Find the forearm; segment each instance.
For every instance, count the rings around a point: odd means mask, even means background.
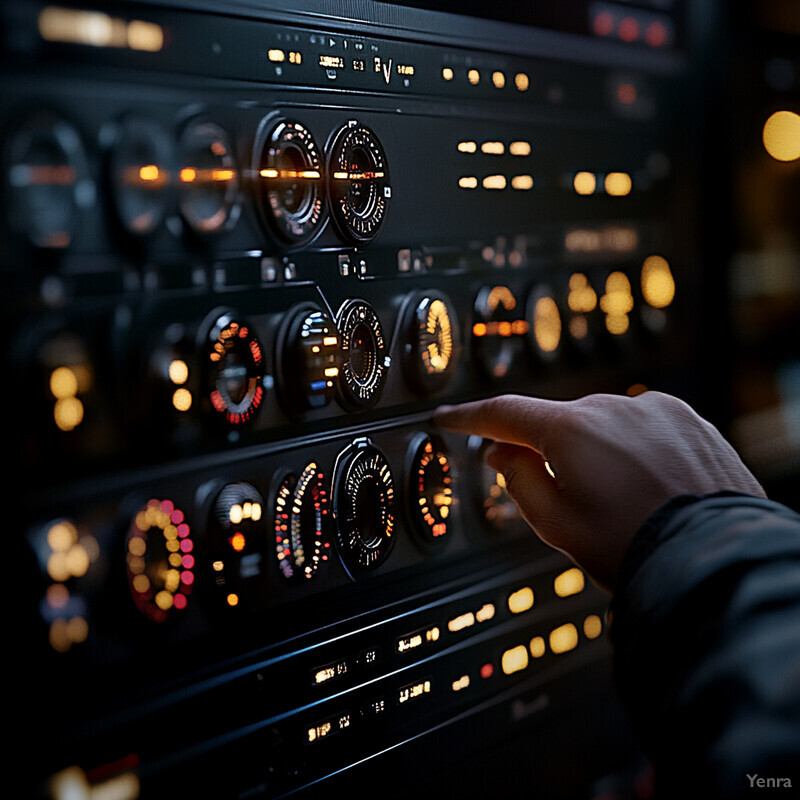
[[[656,768],[657,779],[668,796],[736,797],[751,790],[751,778],[791,779],[794,789],[800,785],[800,517],[784,507],[754,496],[728,495],[678,497],[651,516],[633,540],[621,568],[612,605],[612,633],[619,690]]]

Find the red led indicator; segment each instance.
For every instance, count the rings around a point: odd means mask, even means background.
[[[593,23],[593,28],[596,35],[603,36],[608,36],[613,32],[614,26],[614,16],[609,12],[605,11],[597,14],[594,18]]]
[[[668,31],[666,25],[659,21],[654,21],[648,26],[645,37],[648,44],[653,47],[661,47],[666,44],[668,37]]]
[[[485,663],[480,669],[480,674],[481,678],[486,679],[490,678],[494,672],[494,666],[490,663]]]
[[[637,40],[639,36],[639,25],[637,20],[632,17],[625,17],[620,24],[618,30],[619,37],[624,41],[629,42],[633,42]]]

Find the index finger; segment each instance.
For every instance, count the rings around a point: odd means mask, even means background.
[[[454,405],[440,406],[434,413],[434,422],[444,429],[532,448],[541,454],[545,451],[550,428],[564,408],[562,402],[516,395],[502,395],[496,397]]]

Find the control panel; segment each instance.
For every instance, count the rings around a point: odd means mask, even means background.
[[[610,687],[605,598],[568,559],[537,541],[483,457],[486,441],[436,429],[435,407],[505,392],[564,398],[595,392],[691,391],[700,293],[693,219],[695,196],[683,109],[690,91],[683,4],[675,0],[639,10],[622,3],[576,2],[568,25],[545,14],[523,24],[395,4],[344,3],[333,17],[324,4],[126,3],[112,8],[21,3],[3,7],[2,153],[5,362],[16,412],[9,425],[14,546],[20,565],[26,695],[38,698],[35,718],[20,722],[35,765],[21,770],[31,796],[59,799],[76,790],[148,799],[176,792],[245,799],[378,785],[382,794],[479,784],[490,760],[512,786],[529,779],[548,796],[589,797],[607,774],[639,767]]]

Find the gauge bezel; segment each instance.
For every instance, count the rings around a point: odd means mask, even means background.
[[[252,156],[253,189],[259,215],[268,232],[284,246],[295,247],[307,244],[318,236],[324,228],[328,217],[326,199],[326,183],[324,173],[324,154],[310,129],[297,120],[269,114],[261,122],[256,133]],[[303,170],[319,172],[319,178],[309,179],[308,189],[298,208],[292,211],[283,208],[281,201],[265,182],[278,179],[264,176],[263,172],[267,170],[279,171],[279,160],[283,148],[289,146],[296,150],[302,163]],[[296,134],[296,138],[288,138],[291,133]]]
[[[223,420],[230,428],[238,428],[250,424],[264,402],[267,391],[264,382],[266,363],[266,354],[259,337],[251,324],[245,320],[243,316],[230,309],[219,309],[210,315],[201,330],[201,357],[206,378],[205,398],[212,414],[218,420]],[[244,328],[250,333],[238,338],[253,342],[260,356],[255,355],[252,345],[248,350],[253,360],[247,369],[249,387],[246,395],[241,401],[228,403],[219,388],[217,382],[218,372],[212,360],[211,355],[220,340],[223,330],[230,329],[234,324]]]
[[[380,398],[386,383],[391,362],[389,343],[379,316],[371,304],[359,297],[344,302],[336,314],[336,324],[340,338],[341,358],[337,392],[340,402],[347,410],[363,410],[374,406]],[[361,380],[352,369],[348,345],[354,333],[360,326],[364,326],[368,331],[374,355],[368,374],[368,379]]]
[[[214,121],[203,116],[193,118],[184,127],[177,142],[178,162],[178,203],[183,220],[196,235],[203,237],[213,236],[232,229],[238,220],[242,206],[239,201],[240,177],[230,135],[223,127]],[[187,162],[187,154],[197,143],[191,141],[193,137],[200,137],[208,133],[210,138],[223,143],[226,152],[221,156],[222,160],[221,168],[233,172],[232,180],[225,182],[225,191],[221,199],[219,210],[210,218],[206,218],[192,210],[191,193],[193,182],[183,182],[183,169],[193,167]]]
[[[327,166],[328,201],[335,226],[344,241],[351,244],[362,245],[371,241],[377,236],[386,220],[392,191],[387,156],[381,141],[373,129],[355,120],[350,120],[333,132],[326,149],[328,153]],[[366,155],[366,174],[374,174],[367,185],[369,192],[364,209],[354,209],[352,201],[354,182],[352,175],[352,160],[347,159],[347,155],[352,152],[353,147]]]
[[[443,438],[439,435],[420,431],[411,438],[407,451],[405,476],[407,481],[405,495],[408,515],[410,519],[415,541],[426,550],[442,550],[453,538],[453,515],[448,513],[446,521],[442,519],[441,523],[446,529],[440,534],[434,534],[430,520],[426,519],[419,502],[419,474],[421,462],[429,443],[435,455],[441,453],[447,462],[450,479],[450,508],[452,512],[456,500],[455,491],[455,474],[453,468],[453,461],[448,452]],[[434,518],[432,511],[428,516]]]
[[[384,563],[395,545],[397,534],[396,494],[394,479],[388,457],[366,437],[354,441],[337,455],[332,474],[332,496],[331,515],[338,554],[347,573],[352,578],[373,572]],[[376,481],[377,488],[385,490],[378,499],[381,504],[382,516],[380,523],[380,533],[369,542],[365,541],[355,526],[354,513],[358,505],[358,491],[353,491],[352,481],[356,479],[363,480],[365,474],[369,474],[372,480],[376,471],[380,480]],[[354,470],[366,470],[359,476],[354,476]]]
[[[116,124],[113,143],[108,158],[108,179],[117,222],[129,236],[140,239],[153,235],[160,229],[167,216],[175,197],[174,178],[176,171],[177,156],[172,138],[164,125],[153,118],[137,115],[130,115],[123,118]],[[149,197],[150,203],[143,203],[148,209],[134,218],[126,207],[126,192],[131,191],[141,191],[149,186],[149,181],[142,187],[135,189],[123,185],[123,173],[130,165],[122,163],[124,148],[141,135],[139,142],[152,147],[154,158],[148,160],[166,173],[163,177],[159,174],[150,187],[153,191]],[[144,219],[138,224],[137,219]]]
[[[407,381],[416,393],[424,396],[434,394],[443,390],[451,383],[458,369],[461,355],[461,335],[459,318],[453,303],[445,293],[437,290],[416,292],[409,297],[403,319],[404,345],[404,369]],[[420,334],[427,323],[431,307],[436,301],[444,304],[445,312],[450,321],[451,339],[451,352],[445,369],[438,372],[427,372],[424,365],[425,354],[420,349]]]
[[[300,385],[303,376],[308,377],[308,370],[303,368],[305,364],[302,331],[304,325],[312,315],[319,315],[330,325],[331,335],[336,334],[337,340],[332,361],[328,360],[329,368],[341,369],[341,342],[336,320],[333,315],[320,305],[309,302],[302,302],[290,308],[278,330],[275,342],[275,363],[276,367],[278,395],[284,410],[291,416],[296,416],[325,407],[337,396],[337,386],[340,375],[330,376],[330,386],[321,387],[312,394]]]

